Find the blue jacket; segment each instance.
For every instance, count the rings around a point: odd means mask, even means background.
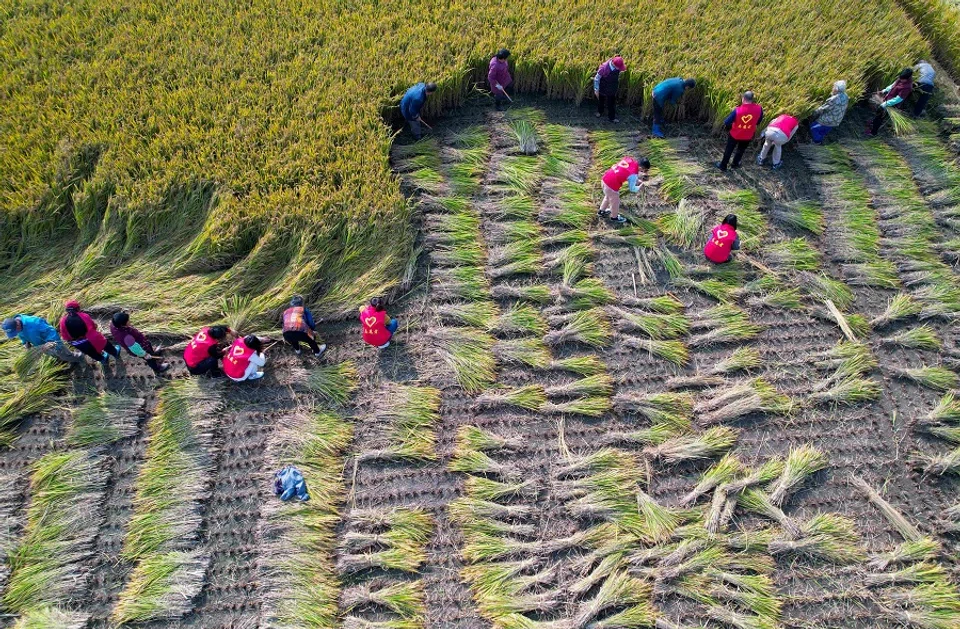
[[[282,501],[289,501],[295,494],[300,501],[308,501],[310,498],[305,481],[300,471],[295,466],[288,466],[275,473],[275,494],[279,496]]]
[[[676,105],[684,94],[685,88],[685,80],[679,76],[662,81],[653,88],[653,98],[661,105],[669,104]]]
[[[16,316],[20,321],[23,329],[18,333],[18,337],[24,345],[29,344],[33,346],[40,346],[49,342],[62,343],[61,337],[55,328],[50,325],[44,318],[20,314]]]
[[[419,116],[427,96],[426,87],[425,83],[421,82],[408,89],[405,93],[400,102],[400,110],[405,120],[409,121],[416,120]]]

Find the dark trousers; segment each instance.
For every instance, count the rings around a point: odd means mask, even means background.
[[[736,168],[739,167],[741,160],[746,149],[752,140],[736,140],[729,134],[721,163],[721,169],[726,169],[732,153],[733,157],[732,167]],[[734,148],[737,151],[734,153]]]
[[[207,374],[213,377],[218,377],[222,375],[222,373],[218,366],[218,359],[213,357],[208,357],[201,361],[194,367],[186,366],[190,374],[195,376]]]
[[[925,107],[934,93],[934,86],[927,84],[919,84],[920,93],[914,109],[914,115],[919,116],[922,114]]]
[[[107,359],[104,357],[102,352],[97,352],[92,343],[88,340],[84,339],[81,343],[73,345],[74,348],[93,359],[99,362],[106,363]],[[108,342],[104,349],[109,355],[119,359],[119,352],[116,347],[116,346]]]
[[[877,111],[872,122],[871,129],[872,134],[876,135],[885,121],[887,117],[886,109],[882,107],[878,107]]]
[[[493,88],[493,92],[496,110],[500,110],[509,105],[510,101],[508,97],[502,92]],[[511,85],[505,88],[506,94],[513,94],[513,86]]]
[[[283,332],[283,339],[290,344],[295,351],[299,351],[301,342],[307,344],[315,354],[320,352],[320,348],[316,341],[305,332],[293,330],[295,331],[287,331]]]
[[[598,113],[603,116],[605,104],[608,112],[609,121],[612,121],[616,119],[616,95],[605,95],[601,92],[598,96]]]
[[[653,99],[653,120],[654,124],[658,125],[662,125],[664,121],[663,118],[664,109],[663,105],[659,103],[656,99]]]

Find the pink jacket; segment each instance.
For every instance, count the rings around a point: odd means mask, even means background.
[[[499,92],[495,86],[499,83],[504,89],[512,84],[512,78],[510,74],[507,60],[500,60],[495,56],[489,61],[488,76],[487,76],[491,91]]]

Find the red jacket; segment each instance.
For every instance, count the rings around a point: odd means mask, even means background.
[[[762,115],[762,110],[761,106],[755,103],[743,103],[735,109],[733,123],[730,130],[730,136],[740,141],[753,139],[759,120]]]
[[[628,179],[631,175],[635,175],[639,173],[639,165],[637,161],[630,157],[626,157],[605,172],[602,178],[603,183],[604,183],[613,190],[618,191]]]
[[[66,322],[68,315],[63,316],[59,323],[59,330],[62,338],[71,344],[78,343],[85,339],[89,341],[97,352],[102,352],[107,344],[106,338],[99,332],[96,324],[88,314],[82,311],[76,313],[83,321],[87,329],[85,336],[81,337],[73,337],[68,333]]]
[[[721,224],[713,229],[712,234],[705,246],[704,251],[705,256],[711,261],[718,264],[726,262],[730,259],[731,251],[731,247],[737,238],[737,234],[734,228],[726,224]]]
[[[189,367],[195,367],[203,360],[210,357],[210,349],[218,344],[218,340],[210,336],[208,327],[204,327],[194,337],[184,350],[184,360]]]
[[[386,328],[386,324],[387,314],[385,310],[377,311],[373,306],[369,306],[360,312],[360,318],[362,329],[362,336],[364,341],[373,346],[379,347],[390,341],[392,335]]]
[[[256,352],[246,345],[243,338],[237,338],[225,354],[223,360],[223,371],[229,378],[238,379],[243,378],[245,372],[250,362],[250,357]]]

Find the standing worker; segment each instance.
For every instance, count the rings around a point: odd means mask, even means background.
[[[283,339],[292,346],[296,355],[301,355],[300,343],[306,343],[313,351],[315,356],[319,357],[327,348],[326,344],[318,344],[315,339],[316,324],[309,309],[305,307],[303,296],[295,295],[290,302],[290,306],[284,312],[282,317]]]
[[[845,115],[849,101],[846,91],[846,81],[840,79],[834,83],[831,96],[814,112],[814,122],[809,126],[813,143],[822,144],[826,136],[841,123]]]
[[[501,110],[504,105],[510,100],[506,90],[511,86],[513,80],[510,74],[507,60],[510,54],[509,50],[505,48],[499,50],[495,56],[490,59],[487,77],[491,92],[494,96],[496,109]]]
[[[763,117],[763,111],[761,106],[755,102],[755,97],[753,91],[745,91],[742,97],[742,103],[732,111],[724,121],[724,126],[730,130],[722,160],[714,165],[722,171],[726,171],[732,153],[733,155],[732,169],[739,168],[743,154],[753,138],[757,128]]]
[[[158,375],[171,369],[169,363],[164,362],[161,364],[162,357],[160,351],[154,349],[149,340],[136,328],[129,325],[129,314],[121,311],[113,315],[111,325],[111,334],[114,340],[131,355],[144,359],[147,365]]]
[[[391,340],[399,325],[397,319],[393,318],[387,323],[388,315],[385,310],[382,297],[374,297],[370,301],[368,306],[360,312],[360,319],[362,327],[362,336],[364,341],[380,349],[388,348]]]
[[[733,251],[740,250],[740,241],[737,232],[737,217],[733,214],[729,214],[723,219],[722,223],[713,229],[704,249],[704,253],[707,259],[716,264],[722,264],[727,262],[731,259]]]
[[[875,136],[878,132],[887,117],[887,108],[898,106],[909,97],[912,92],[913,86],[912,78],[913,74],[912,68],[905,68],[900,74],[897,80],[879,93],[882,101],[879,106],[871,125],[866,132],[868,136]]]
[[[697,82],[692,78],[673,77],[660,82],[654,88],[652,93],[653,101],[653,120],[652,135],[659,138],[665,137],[662,128],[664,122],[663,118],[664,108],[667,104],[676,106],[686,90],[695,88]]]
[[[223,356],[223,350],[222,343],[236,335],[229,327],[220,325],[201,328],[184,350],[184,359],[190,375],[201,375],[208,374],[212,377],[220,377],[222,373],[218,365],[219,361]]]
[[[18,338],[27,349],[34,347],[42,347],[45,353],[56,358],[69,362],[77,362],[82,359],[80,355],[66,349],[60,336],[56,329],[47,322],[44,318],[22,314],[18,314],[13,317],[9,317],[2,322],[2,328],[8,339]]]
[[[774,118],[764,133],[765,141],[756,161],[758,165],[762,165],[768,153],[772,147],[772,169],[779,170],[782,166],[782,148],[795,134],[799,125],[799,120],[795,117],[786,114],[782,114]]]
[[[603,199],[597,213],[601,218],[605,218],[618,225],[626,224],[626,218],[619,214],[620,196],[620,189],[624,183],[628,183],[630,191],[635,193],[639,191],[641,184],[638,180],[641,174],[645,177],[650,167],[649,159],[643,158],[638,163],[633,157],[627,156],[606,171],[602,178]]]
[[[437,84],[432,82],[428,83],[420,82],[408,89],[405,93],[400,102],[400,110],[404,118],[409,124],[412,134],[416,140],[421,139],[422,135],[421,124],[422,120],[420,114],[428,96],[437,90]]]
[[[920,93],[914,109],[914,116],[917,117],[921,116],[925,107],[934,93],[935,87],[934,81],[936,72],[930,63],[922,59],[914,67],[914,72],[920,75],[916,83]]]
[[[619,76],[626,68],[624,60],[621,56],[615,56],[600,65],[594,79],[594,92],[598,102],[597,119],[603,116],[605,102],[610,122],[616,123],[620,121],[616,117],[616,98],[619,82]]]
[[[223,372],[232,380],[238,382],[262,378],[264,374],[260,369],[266,362],[261,340],[253,334],[236,339],[224,355],[223,360]]]
[[[119,346],[109,343],[105,337],[99,332],[96,324],[88,314],[82,311],[79,302],[75,300],[65,302],[66,313],[59,322],[59,331],[62,338],[79,351],[105,366],[108,364],[109,356],[113,356],[118,361],[120,357]]]

